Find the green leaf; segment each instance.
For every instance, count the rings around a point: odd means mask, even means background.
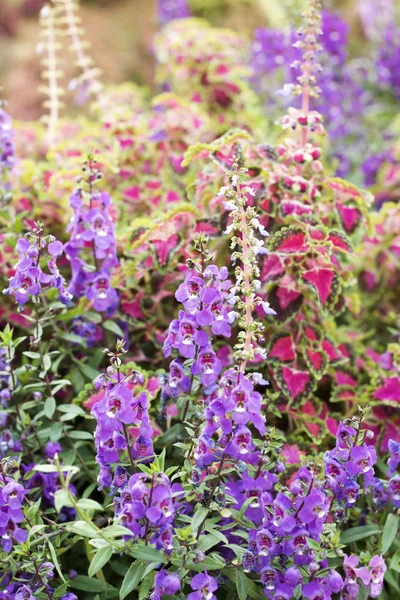
[[[123,331],[115,322],[110,320],[106,320],[103,324],[104,329],[105,329],[113,333],[122,339],[124,339],[125,335]]]
[[[154,577],[154,573],[150,572],[152,573],[148,573],[142,582],[140,586],[139,593],[139,600],[144,600],[149,597],[149,594],[150,590],[153,586]]]
[[[56,588],[53,593],[53,598],[56,599],[61,598],[66,592],[68,588],[68,583],[64,583]]]
[[[400,549],[398,549],[393,556],[389,566],[390,569],[400,573]]]
[[[84,510],[96,510],[103,511],[104,509],[101,504],[98,503],[98,502],[88,498],[83,498],[78,501],[78,507]]]
[[[209,511],[209,509],[204,507],[199,507],[201,508],[195,509],[195,513],[193,518],[191,522],[191,530],[194,535],[196,535],[201,524],[202,524],[206,517]]]
[[[248,583],[248,579],[245,574],[241,569],[238,569],[236,573],[236,586],[238,594],[239,600],[246,600],[248,595],[249,586]]]
[[[100,592],[106,592],[106,587],[97,579],[81,575],[78,575],[77,577],[71,580],[69,584],[72,588],[84,591],[88,591],[93,593]]]
[[[94,435],[89,432],[78,430],[74,430],[69,432],[69,437],[76,440],[93,440],[93,436]]]
[[[387,554],[386,553],[395,539],[398,530],[399,520],[398,516],[394,514],[388,514],[383,530],[382,537],[382,548],[381,550],[383,554]]]
[[[341,535],[341,543],[346,545],[352,542],[367,538],[368,537],[379,534],[381,530],[378,526],[374,525],[367,525],[355,527],[345,531]]]
[[[71,502],[68,490],[62,488],[62,489],[56,491],[54,495],[54,502],[55,508],[57,513],[60,513],[61,509],[65,506],[67,507],[71,507],[73,506]]]
[[[97,551],[92,560],[89,567],[88,573],[89,577],[92,577],[106,565],[110,559],[113,553],[112,547],[108,546],[101,549]]]
[[[45,402],[44,408],[44,412],[47,418],[51,419],[53,416],[55,412],[56,408],[56,402],[54,398],[52,397],[48,397]]]
[[[132,557],[138,559],[143,560],[148,562],[167,563],[168,559],[159,551],[153,548],[143,545],[136,545],[129,553]]]
[[[136,588],[142,579],[144,573],[146,568],[146,563],[141,563],[137,561],[131,564],[124,578],[120,591],[120,600],[124,600],[125,597]]]
[[[94,527],[85,521],[74,521],[69,527],[72,532],[85,537],[96,537],[98,532],[97,531]]]
[[[48,543],[53,563],[62,581],[65,582],[65,579],[63,575],[60,567],[55,549],[53,545],[49,539]]]

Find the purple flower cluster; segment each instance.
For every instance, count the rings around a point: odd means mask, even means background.
[[[400,472],[398,474],[400,461],[400,443],[397,442],[391,439],[388,444],[390,456],[388,462],[388,468],[387,475],[391,479],[387,482],[377,478],[374,479],[373,488],[373,498],[375,503],[378,507],[382,507],[386,505],[389,500],[395,508],[400,508]]]
[[[360,566],[358,557],[353,555],[344,557],[344,567],[345,575],[344,586],[341,597],[344,600],[354,600],[358,597],[359,589],[369,588],[369,596],[373,598],[378,598],[381,594],[383,587],[385,573],[387,569],[383,557],[376,555],[371,558],[368,565]]]
[[[96,324],[81,317],[79,317],[72,320],[71,334],[72,333],[84,339],[89,349],[97,345],[101,340],[103,336],[102,330]]]
[[[160,472],[150,475],[143,473],[138,473],[131,476],[126,484],[121,488],[119,496],[115,498],[115,514],[121,524],[128,528],[136,539],[142,539],[155,545],[156,549],[170,554],[173,547],[172,535],[175,512],[170,481],[164,473]],[[172,583],[163,579],[164,589],[171,589]]]
[[[221,459],[222,456],[229,457],[246,462],[254,461],[255,450],[252,433],[250,427],[254,426],[262,436],[266,433],[265,420],[261,410],[262,404],[261,394],[254,389],[255,384],[268,384],[257,373],[247,376],[234,369],[228,369],[221,377],[219,381],[205,390],[204,426],[201,432],[195,454],[196,463],[200,470]]]
[[[209,385],[216,381],[221,370],[222,366],[220,361],[211,347],[210,337],[205,328],[210,328],[213,334],[227,337],[231,336],[231,325],[235,318],[235,312],[226,307],[226,300],[231,283],[228,279],[228,271],[226,267],[219,269],[214,265],[208,265],[202,274],[190,271],[176,292],[175,296],[177,300],[183,304],[185,310],[179,311],[179,317],[171,322],[164,344],[164,353],[166,357],[170,356],[172,349],[176,349],[183,358],[195,360],[191,368],[192,375],[199,375],[203,385]],[[171,363],[170,372],[170,385],[173,390],[180,386],[183,391],[188,391],[188,380],[178,360],[176,360]]]
[[[190,16],[190,12],[187,0],[158,0],[158,18],[159,22],[163,25],[168,23],[173,20],[186,18]]]
[[[12,140],[14,134],[13,130],[11,117],[0,107],[0,175],[3,170],[12,168],[15,162],[14,151],[14,146]]]
[[[92,415],[97,419],[97,425],[95,433],[95,441],[97,452],[96,458],[101,468],[98,480],[101,486],[111,487],[112,479],[110,466],[118,462],[121,453],[128,453],[131,459],[143,462],[150,459],[153,455],[152,436],[152,430],[148,410],[148,398],[145,392],[135,395],[129,377],[125,379],[99,377],[96,384],[98,388],[105,387],[104,397],[95,404],[92,410]],[[139,426],[139,434],[133,444],[130,439],[127,427]]]
[[[400,28],[396,28],[392,23],[385,30],[383,38],[383,42],[380,46],[376,64],[378,82],[388,87],[391,91],[396,99],[400,101],[400,72],[399,68],[400,54]]]
[[[110,283],[112,269],[119,264],[116,252],[116,241],[113,222],[109,210],[111,203],[111,198],[108,193],[95,191],[91,189],[89,193],[89,205],[84,204],[85,194],[82,189],[78,189],[71,195],[69,203],[74,212],[67,229],[70,234],[70,239],[64,248],[71,264],[72,274],[69,291],[78,298],[85,296],[92,304],[96,311],[112,314],[117,307],[119,301],[117,292]]]
[[[13,576],[12,572],[4,574],[0,570],[0,579],[2,586],[2,590],[0,590],[0,600],[36,600],[38,593],[45,593],[46,597],[53,597],[53,590],[47,582],[54,578],[54,572],[55,568],[53,564],[49,562],[45,562],[37,566],[34,573],[23,572]],[[77,596],[72,592],[68,592],[61,597],[60,600],[78,600]]]
[[[63,245],[52,236],[42,237],[42,228],[38,227],[31,233],[17,241],[16,249],[20,256],[19,260],[15,267],[15,274],[10,278],[8,288],[2,291],[5,295],[13,294],[21,311],[32,296],[37,297],[42,290],[56,288],[59,292],[59,299],[66,307],[70,305],[72,296],[66,289],[65,280],[62,276],[57,265],[57,260],[62,254],[64,250]],[[43,261],[47,267],[47,273],[43,268]]]
[[[332,450],[325,453],[324,460],[327,485],[332,491],[339,504],[347,508],[352,508],[355,504],[359,495],[360,487],[358,480],[363,475],[363,484],[364,488],[368,488],[372,486],[374,479],[374,471],[373,467],[377,460],[376,455],[375,448],[363,441],[360,446],[359,441],[360,434],[363,439],[369,435],[369,432],[364,430],[360,433],[352,426],[341,422],[338,429],[336,439],[336,447]]]
[[[250,546],[243,558],[243,567],[245,571],[258,573],[264,586],[266,597],[272,599],[293,599],[294,590],[298,585],[302,585],[302,598],[313,600],[317,598],[329,599],[343,588],[343,578],[333,569],[327,570],[327,561],[316,562],[316,556],[309,544],[308,539],[319,541],[329,515],[330,499],[321,482],[309,468],[301,467],[291,480],[289,487],[277,493],[275,486],[277,479],[276,475],[266,470],[261,470],[255,479],[245,473],[236,488],[231,490],[240,505],[248,499],[253,498],[245,513],[258,527],[250,530],[249,537]],[[326,575],[307,581],[305,566],[313,576],[321,569],[326,570]],[[276,569],[274,565],[280,562],[286,566],[284,571]]]
[[[10,477],[3,475],[0,481],[0,535],[2,548],[6,552],[10,552],[14,544],[25,542],[27,538],[27,532],[19,526],[25,519],[22,507],[26,492],[23,486]]]

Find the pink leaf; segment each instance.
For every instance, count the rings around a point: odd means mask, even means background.
[[[389,401],[400,402],[400,377],[396,376],[394,377],[384,378],[384,384],[373,393],[374,398],[379,399],[385,401]]]
[[[314,269],[307,271],[303,274],[303,278],[316,289],[320,298],[322,305],[325,306],[333,290],[333,284],[336,278],[335,273],[330,269],[321,267],[321,268],[316,267]]]
[[[272,342],[271,348],[268,353],[269,358],[278,358],[279,360],[284,362],[294,360],[296,355],[294,349],[293,340],[290,335],[283,334],[281,337],[276,338]]]

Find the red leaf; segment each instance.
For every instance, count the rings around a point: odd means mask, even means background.
[[[328,240],[332,243],[335,248],[342,251],[351,252],[352,248],[350,242],[347,237],[343,233],[336,231],[332,231],[328,236]]]
[[[303,274],[303,278],[311,285],[315,288],[318,293],[320,299],[323,306],[326,305],[332,294],[332,292],[336,292],[334,283],[337,282],[337,276],[331,269],[322,267],[317,267],[308,271]]]
[[[152,242],[155,248],[157,261],[161,267],[166,266],[170,255],[177,246],[180,240],[179,236],[176,234],[172,234],[167,240],[155,239]]]
[[[295,253],[295,254],[304,253],[308,250],[308,245],[306,241],[306,236],[304,231],[298,228],[291,227],[282,230],[273,237],[270,242],[270,247],[273,251],[290,254]]]
[[[385,401],[389,401],[400,402],[400,377],[396,376],[395,377],[385,378],[383,386],[377,389],[373,394],[374,398],[379,399]]]
[[[281,334],[281,336],[275,337],[272,342],[268,355],[270,359],[276,358],[284,362],[294,360],[296,355],[295,353],[293,340],[291,336],[285,334]]]
[[[347,233],[353,233],[359,224],[361,220],[362,216],[361,211],[356,206],[350,205],[345,205],[339,202],[338,202],[336,206],[339,213],[340,219],[344,228]]]
[[[310,392],[312,386],[312,382],[309,373],[291,368],[284,365],[280,370],[282,381],[282,388],[292,400],[298,399]]]
[[[285,270],[283,262],[279,256],[273,255],[265,255],[265,259],[264,259],[261,277],[261,281],[270,281],[278,279],[285,273]]]
[[[323,349],[326,353],[331,363],[337,362],[341,360],[342,360],[342,356],[338,353],[334,345],[330,340],[326,339],[324,339],[321,344]]]
[[[344,371],[336,371],[335,375],[336,377],[336,383],[341,386],[344,385],[353,386],[353,387],[357,385],[357,379],[348,373]]]
[[[325,372],[327,367],[328,361],[327,355],[322,351],[316,351],[310,348],[306,348],[306,359],[307,363],[314,372],[321,376]]]

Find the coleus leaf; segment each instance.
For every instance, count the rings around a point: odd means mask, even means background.
[[[356,375],[349,369],[344,369],[343,367],[336,370],[335,374],[336,384],[339,386],[348,386],[355,387],[358,383]]]
[[[153,239],[152,242],[154,249],[155,257],[159,266],[162,268],[166,267],[169,261],[170,257],[179,245],[180,241],[180,237],[176,234],[173,234],[165,240],[161,239]]]
[[[270,348],[268,352],[268,358],[271,360],[277,360],[281,362],[285,362],[294,360],[296,356],[294,342],[293,338],[289,335],[283,333],[277,335],[273,337],[270,344]]]
[[[272,254],[268,255],[264,255],[265,257],[263,263],[262,271],[261,276],[261,280],[264,282],[268,281],[272,281],[280,279],[285,273],[285,269],[283,260],[279,256]]]
[[[340,251],[347,252],[352,252],[352,246],[350,241],[344,233],[337,230],[332,230],[328,235],[328,239],[333,245],[335,249]]]
[[[289,398],[290,402],[299,402],[306,398],[312,391],[315,385],[315,383],[309,372],[300,370],[286,366],[281,366],[276,372],[278,382],[284,394]]]
[[[326,338],[321,342],[321,346],[328,356],[330,363],[333,364],[340,362],[344,360],[342,355],[341,355],[336,347],[333,343],[332,341],[327,338]]]
[[[336,202],[336,207],[343,227],[346,233],[353,233],[360,223],[362,218],[362,212],[356,205],[352,204],[344,204],[340,202]]]
[[[339,290],[339,279],[337,274],[331,269],[329,267],[316,265],[315,267],[303,273],[302,279],[316,291],[321,303],[323,307],[328,308],[334,306]]]
[[[319,379],[326,373],[329,363],[328,357],[326,353],[321,349],[315,349],[311,347],[305,348],[304,357],[308,367],[309,367],[315,377]]]
[[[289,215],[297,215],[312,214],[315,209],[312,205],[306,204],[294,199],[288,200],[282,200],[280,207],[280,212],[282,217]]]
[[[282,280],[282,285],[276,286],[269,292],[268,300],[269,300],[271,306],[275,311],[277,313],[274,319],[281,323],[288,321],[296,314],[297,314],[302,305],[304,297],[301,293],[286,286],[284,280]]]
[[[376,389],[373,395],[374,398],[381,400],[385,402],[389,402],[400,403],[400,377],[398,376],[388,378],[384,378],[383,385]]]
[[[269,247],[270,251],[286,254],[305,254],[309,248],[309,245],[307,241],[305,231],[301,228],[292,226],[282,229],[272,237],[269,243]]]

